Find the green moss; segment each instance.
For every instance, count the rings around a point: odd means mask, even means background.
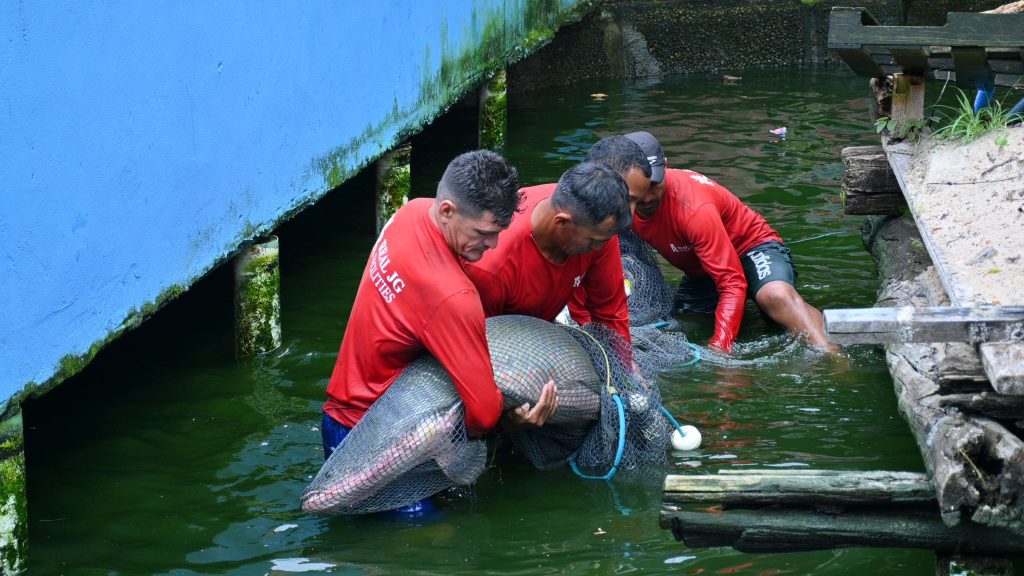
[[[236,302],[236,351],[240,357],[250,357],[274,350],[280,343],[280,273],[277,250],[252,255],[244,261],[244,269],[240,271],[241,280]]]
[[[507,107],[506,74],[504,69],[497,72],[488,84],[488,97],[480,103],[480,144],[482,148],[486,148],[501,152],[504,148],[506,143],[507,123]]]
[[[24,458],[20,429],[17,435],[5,438],[3,442],[5,454],[0,461],[0,483],[2,487],[0,494],[0,574],[15,574],[20,572],[27,557],[27,504],[25,487]]]
[[[526,0],[521,19],[507,22],[502,9],[481,13],[474,10],[470,28],[461,32],[464,38],[475,38],[474,42],[456,53],[449,39],[449,29],[445,21],[440,28],[441,63],[438,72],[421,80],[419,100],[410,109],[402,110],[395,101],[390,113],[377,123],[366,126],[362,133],[344,145],[311,162],[310,173],[321,178],[325,188],[312,191],[309,199],[293,208],[282,221],[349,179],[358,171],[433,120],[483,81],[508,65],[523,58],[550,41],[560,26],[578,21],[598,5],[594,0],[584,0],[564,8],[559,0]],[[421,69],[430,70],[434,68],[430,47],[423,50]]]
[[[382,228],[387,221],[408,199],[411,191],[411,146],[401,146],[388,157],[388,164],[381,174],[378,192],[378,229]]]

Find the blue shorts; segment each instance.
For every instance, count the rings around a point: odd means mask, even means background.
[[[794,286],[798,275],[790,256],[790,250],[778,241],[771,241],[757,245],[739,257],[747,283],[747,298],[754,299],[758,291],[766,284],[773,281],[780,280]],[[684,276],[680,282],[675,298],[675,308],[678,314],[715,314],[719,299],[718,290],[713,280],[709,277]]]
[[[322,422],[321,427],[324,456],[325,460],[329,458],[332,453],[351,430],[351,428],[345,426],[326,413],[325,411],[322,416]]]

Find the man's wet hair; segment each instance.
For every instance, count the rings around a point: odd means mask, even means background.
[[[571,214],[577,225],[592,226],[602,223],[609,217],[613,217],[615,224],[614,229],[615,233],[627,229],[631,225],[632,217],[627,185],[621,176],[614,170],[603,163],[583,162],[569,169],[561,176],[551,200],[553,207]]]
[[[592,162],[599,162],[607,165],[625,178],[632,169],[636,168],[641,170],[645,177],[650,178],[652,174],[651,166],[641,147],[636,143],[622,135],[615,135],[603,139],[594,144],[588,152],[586,160]]]
[[[491,212],[494,217],[494,223],[504,227],[510,225],[513,215],[517,212],[522,199],[517,170],[501,156],[488,150],[477,150],[461,154],[449,163],[438,185],[437,200],[451,199],[462,213],[471,218],[478,218],[485,212]]]

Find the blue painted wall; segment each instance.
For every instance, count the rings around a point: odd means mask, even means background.
[[[91,347],[118,333],[126,319],[173,288],[187,286],[250,239],[324,194],[332,185],[394,146],[398,137],[423,125],[479,80],[487,65],[479,58],[464,58],[454,72],[450,63],[472,52],[488,34],[498,37],[500,60],[521,57],[525,37],[537,38],[524,20],[545,21],[548,32],[581,8],[581,0],[413,0],[257,2],[235,0],[212,2],[21,2],[0,2],[0,403],[31,384],[53,381],[65,356],[87,356]]]

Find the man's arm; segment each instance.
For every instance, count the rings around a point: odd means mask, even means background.
[[[463,290],[451,296],[440,304],[425,324],[421,333],[425,348],[436,358],[450,375],[458,393],[465,405],[466,430],[473,435],[480,435],[495,427],[503,408],[503,397],[495,382],[486,337],[486,327],[483,312],[477,294],[470,290]]]
[[[685,233],[690,240],[703,268],[714,281],[719,294],[719,300],[715,314],[715,328],[709,346],[726,352],[730,352],[741,325],[744,308],[747,284],[740,260],[715,206],[709,203],[700,206],[690,219]]]
[[[570,311],[576,319],[586,316],[592,321],[598,322],[619,334],[627,344],[631,343],[628,306],[624,283],[624,275],[618,236],[606,243],[595,255],[582,283],[582,292],[585,299],[583,304],[586,314],[578,314],[580,303],[576,298],[570,300]]]
[[[479,299],[486,317],[501,315],[504,311],[507,291],[501,280],[500,276],[473,264],[466,263],[464,267],[464,271],[479,293]]]

